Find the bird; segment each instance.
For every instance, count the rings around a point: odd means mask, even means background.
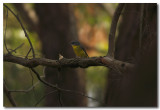
[[[77,57],[81,58],[85,58],[89,57],[86,51],[82,45],[77,41],[72,41],[71,44],[75,54],[76,54]]]

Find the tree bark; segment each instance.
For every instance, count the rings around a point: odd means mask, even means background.
[[[126,4],[123,14],[122,23],[120,24],[119,31],[118,40],[117,38],[115,53],[115,58],[122,61],[134,63],[136,65],[133,71],[129,71],[123,75],[121,75],[116,72],[111,70],[109,73],[107,90],[105,99],[106,103],[106,106],[149,106],[156,107],[157,105],[157,4]]]
[[[75,57],[75,56],[71,47],[69,43],[70,43],[71,40],[75,39],[76,36],[76,32],[72,32],[73,26],[75,25],[71,16],[73,17],[73,14],[69,4],[35,4],[35,9],[39,19],[39,29],[38,34],[42,43],[42,51],[46,58],[53,59],[58,59],[60,53],[63,57],[67,58],[71,58]],[[59,71],[56,69],[50,67],[46,67],[45,71],[46,79],[49,82],[55,84],[64,89],[69,89],[75,91],[79,91],[85,93],[85,77],[83,73],[84,72],[83,70],[79,68],[75,69],[68,68],[64,68]],[[46,101],[45,106],[86,106],[86,98],[82,96],[71,93],[63,92],[61,92],[61,96],[62,104],[60,104],[58,94],[59,93],[55,93],[50,95],[46,97]],[[46,88],[46,93],[47,93],[53,90],[50,88]]]

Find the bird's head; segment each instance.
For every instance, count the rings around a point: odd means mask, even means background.
[[[72,40],[71,45],[75,45],[79,46],[81,44],[77,41],[73,41]]]

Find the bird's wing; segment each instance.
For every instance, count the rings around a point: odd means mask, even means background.
[[[88,57],[89,57],[85,49],[84,50],[84,46],[83,48],[80,44],[80,46],[87,56]]]

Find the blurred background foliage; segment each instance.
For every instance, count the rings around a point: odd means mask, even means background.
[[[112,17],[117,4],[81,4],[73,4],[73,10],[76,20],[77,29],[79,38],[78,38],[81,43],[85,46],[87,52],[90,57],[99,56],[103,56],[107,54],[108,46],[108,35]],[[36,77],[29,69],[19,65],[6,62],[4,62],[4,79],[8,88],[11,90],[26,90],[31,87],[34,83],[38,82]],[[30,48],[29,44],[25,36],[23,31],[18,22],[16,18],[8,10],[7,30],[5,39],[8,49],[14,49],[23,43],[25,44],[15,52],[17,53],[12,53],[16,56],[25,57]],[[99,66],[101,67],[90,67],[85,69],[86,73],[86,78],[87,84],[86,89],[89,96],[97,98],[99,100],[103,100],[105,89],[107,82],[107,76],[108,68]],[[18,106],[33,106],[44,94],[44,86],[42,83],[38,83],[36,87],[31,91],[27,93],[12,93],[13,96]],[[35,50],[36,57],[44,57],[41,53],[41,44],[39,39],[37,33],[31,30],[28,30],[28,25],[21,19],[22,22],[26,28],[30,38]],[[6,13],[7,11],[5,7],[3,7],[3,32],[5,32],[6,24]],[[91,100],[89,100],[88,106],[100,106],[99,103]],[[5,4],[9,7],[16,13],[18,14],[18,9],[17,11],[13,4]],[[43,76],[43,68],[41,65],[35,69],[40,73],[41,76]],[[4,94],[4,106],[11,106],[8,100]],[[34,13],[34,4],[23,4],[31,7],[30,8]],[[45,101],[41,101],[41,103],[37,106],[43,106],[44,102]],[[5,47],[3,47],[4,54],[7,53]],[[28,57],[31,58],[31,52]],[[20,19],[22,17],[19,15]]]

